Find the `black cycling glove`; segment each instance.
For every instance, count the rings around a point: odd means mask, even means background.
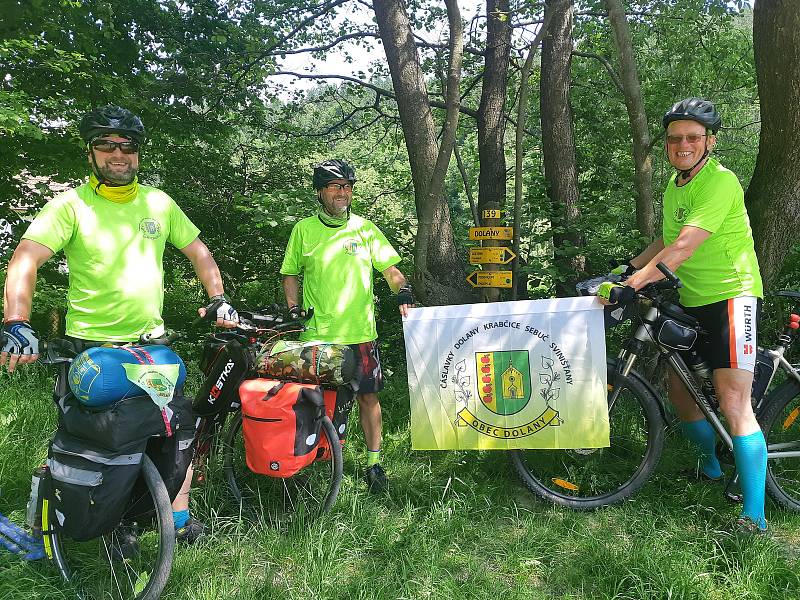
[[[239,321],[239,316],[237,311],[228,301],[224,295],[218,295],[210,298],[210,302],[206,307],[207,317],[211,320],[219,320],[230,321],[238,323]]]
[[[612,304],[628,304],[636,298],[636,292],[632,287],[610,282],[605,282],[600,285],[597,292],[597,296],[605,299]]]
[[[297,305],[292,305],[288,310],[289,317],[293,320],[298,320],[302,319],[306,317],[306,312],[301,307]]]
[[[399,289],[396,296],[397,298],[398,306],[407,305],[414,305],[415,302],[410,285],[406,284]]]
[[[28,321],[14,321],[3,324],[2,333],[2,343],[1,352],[19,355],[32,355],[39,354],[39,342],[38,335],[31,325]]]

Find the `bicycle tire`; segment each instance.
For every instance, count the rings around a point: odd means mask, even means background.
[[[153,501],[155,528],[146,531],[139,528],[139,523],[130,522],[123,516],[122,522],[138,533],[138,552],[122,561],[111,557],[112,548],[118,531],[87,542],[77,542],[59,534],[55,529],[44,537],[46,553],[57,568],[63,579],[75,588],[76,596],[82,600],[157,600],[163,591],[171,571],[175,542],[175,534],[169,497],[161,476],[149,457],[145,455],[142,460],[141,471],[145,491],[150,497],[131,498],[129,506],[133,506],[142,501]],[[56,522],[55,509],[43,498],[42,505],[43,531],[51,529],[50,524]]]
[[[800,385],[796,380],[788,380],[766,395],[762,416],[758,417],[767,442],[768,451],[785,450],[800,450]],[[794,511],[800,511],[800,458],[782,457],[767,458],[766,489],[770,496],[777,504]]]
[[[616,372],[616,361],[608,361],[609,394],[615,388],[622,388],[609,414],[610,434],[610,446],[606,448],[547,450],[512,450],[512,461],[523,482],[530,491],[544,499],[565,507],[578,510],[590,510],[621,502],[642,487],[657,466],[663,448],[665,425],[659,401],[634,370],[626,378]]]
[[[343,470],[342,448],[334,426],[329,417],[325,416],[321,418],[321,432],[331,449],[331,457],[327,460],[317,460],[289,478],[275,478],[254,473],[247,469],[242,432],[242,415],[239,411],[230,421],[223,440],[223,468],[233,499],[242,506],[256,506],[260,516],[277,525],[287,521],[304,520],[311,521],[330,510],[336,500],[341,486]]]

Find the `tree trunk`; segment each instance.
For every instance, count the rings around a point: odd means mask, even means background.
[[[418,222],[418,228],[415,243],[415,281],[416,293],[424,303],[431,305],[462,303],[471,299],[464,277],[466,262],[458,253],[453,234],[449,207],[443,193],[443,184],[454,143],[458,115],[460,74],[463,45],[460,14],[455,0],[446,0],[450,30],[450,56],[446,95],[447,113],[443,129],[441,147],[437,142],[436,130],[427,89],[419,61],[404,2],[400,0],[375,0],[373,4],[379,30],[391,75],[412,173]]]
[[[522,260],[520,256],[520,245],[523,181],[523,168],[524,154],[523,145],[528,108],[529,80],[533,65],[533,60],[543,36],[552,18],[552,12],[548,12],[536,36],[531,44],[520,74],[520,86],[518,95],[517,118],[515,137],[515,161],[514,180],[515,184],[514,199],[514,239],[512,249],[516,256],[512,263],[515,284],[511,294],[511,300],[517,300],[520,295],[527,299],[527,273],[522,282],[519,266]],[[520,293],[524,290],[524,294]]]
[[[560,275],[555,287],[558,295],[572,295],[572,285],[578,273],[584,271],[585,258],[579,254],[581,246],[579,197],[577,184],[576,163],[572,114],[569,100],[570,90],[570,67],[572,47],[572,22],[573,8],[571,0],[545,0],[545,13],[552,12],[551,21],[543,39],[540,90],[543,158],[546,191],[551,202],[551,224],[553,228],[554,260]]]
[[[507,88],[507,75],[509,64],[511,43],[511,23],[508,0],[487,0],[486,8],[487,22],[487,32],[484,74],[482,80],[482,89],[478,115],[478,148],[480,169],[478,207],[479,213],[486,208],[499,208],[504,206],[506,193],[506,168],[504,143],[505,131],[505,104]],[[499,301],[500,293],[499,288],[486,288],[483,295],[485,301]],[[499,270],[499,265],[484,265],[485,270]],[[500,243],[486,240],[483,245],[500,245]]]
[[[799,241],[797,232],[800,227],[800,110],[800,11],[795,0],[759,0],[755,5],[753,19],[753,39],[761,112],[761,127],[759,149],[755,170],[745,197],[761,271],[765,287],[769,287],[776,279],[784,263],[788,250]]]
[[[654,238],[654,214],[652,192],[652,166],[650,154],[650,138],[647,123],[647,118],[642,97],[637,65],[635,61],[629,26],[626,18],[625,9],[621,0],[606,0],[610,22],[613,30],[621,69],[621,82],[632,132],[634,167],[634,185],[636,192],[636,225],[638,230],[650,240]]]

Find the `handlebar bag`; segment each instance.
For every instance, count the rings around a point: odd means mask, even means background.
[[[355,354],[349,345],[280,341],[257,359],[259,373],[264,376],[308,383],[331,385],[349,384],[356,376],[357,366]]]
[[[85,541],[111,532],[118,525],[130,501],[132,491],[140,472],[145,442],[134,443],[121,451],[114,452],[92,445],[59,429],[50,444],[47,463],[46,494],[55,511],[52,526],[65,535],[78,541]]]
[[[317,458],[321,425],[320,421],[325,410],[322,388],[315,385],[291,382],[282,382],[266,379],[251,379],[243,382],[239,388],[242,416],[242,426],[247,464],[249,469],[256,473],[279,478],[290,477]]]
[[[73,393],[80,402],[89,407],[100,407],[109,405],[125,398],[146,394],[150,395],[157,404],[171,399],[174,390],[182,387],[186,378],[186,368],[180,357],[168,347],[160,345],[148,346],[102,346],[89,348],[78,355],[71,364],[68,375],[68,382]]]
[[[326,414],[331,420],[338,435],[340,444],[344,446],[347,434],[347,428],[349,415],[354,403],[355,397],[355,392],[351,386],[347,385],[343,385],[333,389],[325,389],[323,391]],[[320,440],[320,447],[322,451],[317,458],[320,460],[329,460],[331,455],[327,438],[323,436]]]

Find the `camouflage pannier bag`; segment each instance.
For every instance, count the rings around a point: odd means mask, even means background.
[[[349,346],[345,345],[306,342],[280,341],[257,357],[256,364],[259,375],[284,380],[327,385],[338,385],[349,384],[355,379],[357,367],[355,354]]]

